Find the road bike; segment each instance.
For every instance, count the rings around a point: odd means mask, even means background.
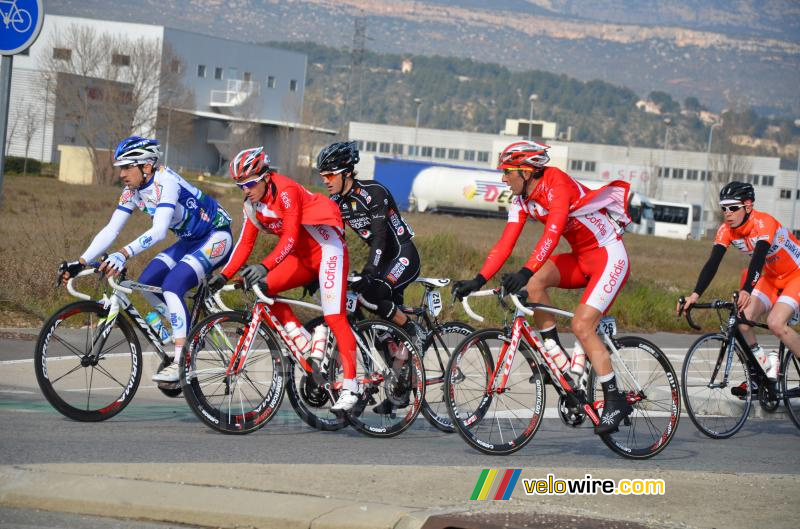
[[[70,294],[81,300],[66,305],[55,312],[44,325],[38,337],[34,355],[34,363],[37,381],[45,397],[56,410],[69,418],[80,421],[98,421],[107,420],[123,410],[132,400],[138,388],[142,374],[142,350],[135,329],[139,330],[153,348],[159,362],[158,370],[172,362],[173,358],[166,350],[167,344],[145,321],[127,297],[135,291],[162,292],[160,288],[125,279],[118,284],[112,276],[106,280],[111,293],[104,287],[102,298],[96,300],[74,288],[73,280],[97,273],[94,265],[70,278],[66,286]],[[202,283],[192,296],[191,322],[208,313],[219,310]],[[159,383],[158,388],[168,397],[178,397],[181,391],[179,383]],[[63,264],[59,269],[59,278],[65,269]]]
[[[450,284],[450,278],[418,278],[414,281],[423,287],[423,293],[420,302],[416,305],[399,307],[406,315],[413,318],[425,331],[426,337],[421,346],[421,353],[425,370],[426,392],[422,407],[422,414],[432,426],[447,434],[456,431],[450,419],[444,396],[444,379],[448,362],[455,347],[465,337],[475,331],[471,325],[456,321],[440,321],[438,318],[444,306],[440,290]],[[369,308],[369,304],[358,294],[348,290],[347,310],[355,322],[368,319],[360,307]],[[306,325],[309,331],[322,321],[322,317],[311,319]],[[352,276],[347,279],[350,284],[356,282],[361,278]]]
[[[17,6],[17,0],[0,0],[0,6],[5,5],[9,5],[10,7],[7,12],[0,9],[0,16],[1,16],[6,29],[8,29],[10,25],[17,33],[25,33],[30,29],[32,22],[32,17],[29,11],[21,9]]]
[[[344,414],[336,414],[330,410],[341,389],[341,364],[335,338],[332,332],[328,332],[322,362],[312,362],[299,350],[270,306],[277,301],[322,312],[322,306],[288,298],[266,296],[257,284],[251,288],[258,298],[248,312],[227,311],[214,314],[196,324],[190,332],[180,360],[181,383],[187,403],[206,426],[223,433],[244,434],[258,430],[273,418],[287,392],[291,403],[300,418],[312,427],[324,430],[336,430],[348,424],[364,434],[377,437],[390,437],[399,434],[410,426],[420,411],[425,394],[425,379],[423,363],[410,338],[402,329],[390,322],[374,320],[359,321],[352,324],[356,345],[356,376],[359,386],[359,400],[353,410]],[[394,414],[385,415],[374,413],[369,407],[386,398],[398,407]],[[400,369],[391,368],[392,354],[402,349],[408,354],[408,362]]]
[[[541,424],[545,408],[545,384],[550,383],[559,396],[558,413],[564,424],[578,428],[588,417],[595,426],[600,422],[603,402],[594,400],[603,391],[588,362],[582,376],[576,379],[558,369],[543,344],[538,333],[524,319],[539,311],[572,318],[571,312],[536,303],[521,303],[517,295],[510,294],[515,308],[511,322],[502,328],[479,330],[467,337],[455,350],[448,366],[445,384],[446,400],[452,420],[462,438],[472,447],[486,454],[503,455],[515,452],[531,441]],[[664,353],[653,343],[635,336],[616,337],[616,321],[610,317],[603,317],[597,330],[609,353],[620,390],[634,410],[620,425],[618,431],[600,437],[612,451],[626,458],[645,459],[660,453],[673,438],[680,418],[680,393],[674,369]],[[467,315],[481,322],[483,318],[472,311],[468,299],[479,296],[495,296],[505,309],[511,309],[504,301],[505,292],[501,289],[477,291],[462,300]],[[543,364],[546,374],[540,371]]]
[[[702,330],[691,317],[692,310],[714,309],[719,319],[720,331],[703,335],[694,342],[686,353],[681,375],[681,382],[685,406],[691,420],[701,433],[715,439],[724,439],[735,435],[743,426],[749,414],[754,395],[765,412],[774,412],[782,400],[790,417],[796,426],[800,429],[800,360],[780,341],[778,351],[781,364],[777,382],[769,380],[739,328],[740,324],[767,329],[767,325],[747,320],[737,307],[738,293],[733,293],[732,301],[714,300],[708,303],[696,303],[684,311],[685,298],[679,298],[680,312],[684,313],[689,325],[696,330]]]

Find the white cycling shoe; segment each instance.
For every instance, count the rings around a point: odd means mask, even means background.
[[[352,410],[358,401],[358,394],[344,388],[340,393],[338,398],[335,404],[331,407],[331,411],[336,412],[343,412]]]
[[[162,369],[152,377],[152,380],[156,382],[179,382],[179,366],[177,362],[173,362]]]

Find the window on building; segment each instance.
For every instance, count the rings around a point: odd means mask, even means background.
[[[759,185],[760,177],[760,175],[755,174],[750,176],[752,176],[752,184],[755,185]]]
[[[404,151],[403,144],[398,144],[396,143],[392,145],[392,153],[396,155],[402,155]]]
[[[423,146],[421,149],[421,153],[422,157],[432,157],[433,152],[433,148],[429,146]]]
[[[271,89],[275,88],[276,84],[276,80],[274,76],[268,76],[267,79],[267,87]]]
[[[206,66],[200,63],[197,67],[197,77],[201,78],[205,78],[206,76]]]
[[[676,168],[675,167],[672,171],[672,178],[675,179],[683,179],[684,177],[684,169]]]
[[[117,66],[130,66],[130,56],[125,54],[113,53],[112,56],[112,65]]]
[[[659,177],[664,178],[669,178],[670,172],[670,168],[666,167],[662,167],[664,168],[659,168]]]
[[[247,71],[243,73],[243,81],[248,82],[250,82],[252,78],[252,73]]]
[[[445,158],[446,154],[446,149],[437,147],[438,148],[435,148],[434,156],[437,158]]]
[[[488,162],[489,158],[489,152],[487,151],[479,151],[477,154],[478,161],[481,162]]]
[[[761,184],[762,186],[766,186],[770,187],[774,185],[774,176],[772,175],[762,175]]]
[[[218,80],[222,80],[223,78],[223,68],[221,67],[215,67],[214,78],[214,79]]]
[[[364,150],[368,152],[376,152],[377,148],[377,142],[373,141],[368,141],[367,140],[366,145]]]
[[[464,153],[464,160],[467,161],[474,161],[476,158],[476,151],[472,150],[465,150]]]
[[[72,49],[63,48],[53,48],[53,58],[59,60],[63,60],[67,61],[71,60]]]
[[[570,167],[571,170],[576,171],[581,171],[583,168],[583,161],[581,160],[571,160]]]
[[[379,145],[379,152],[382,153],[389,153],[391,148],[391,143],[381,142]]]
[[[688,169],[690,170],[686,170],[686,179],[689,180],[698,180],[698,170],[694,170]]]
[[[594,172],[596,167],[596,162],[592,161],[586,161],[584,167],[584,171],[589,172]]]
[[[454,160],[458,160],[459,158],[460,150],[458,149],[448,149],[448,159]]]
[[[364,141],[362,140],[354,140],[356,141],[358,150],[362,151],[363,149],[364,151]]]
[[[289,83],[289,87],[290,91],[295,92],[297,89],[297,80],[293,80],[292,78]]]
[[[780,198],[783,199],[790,199],[791,197],[791,190],[787,189],[781,189],[780,192]]]
[[[796,194],[795,198],[796,200],[800,199],[800,189],[798,189],[797,191],[796,189]]]

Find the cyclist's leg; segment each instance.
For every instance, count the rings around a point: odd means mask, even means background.
[[[566,271],[568,272],[577,266],[577,262],[574,259],[571,254],[558,254],[550,258],[533,276],[528,282],[526,289],[528,293],[528,300],[532,302],[553,305],[547,291],[548,288],[560,286],[562,282],[562,273]],[[536,311],[534,318],[537,328],[544,331],[548,331],[555,328],[555,317],[549,313]]]
[[[756,321],[762,317],[765,313],[772,309],[778,297],[778,290],[770,277],[762,276],[755,285],[751,295],[751,300],[747,307],[743,310],[745,317],[752,321]],[[754,347],[757,343],[757,338],[753,329],[749,325],[740,324],[739,328],[749,346]]]
[[[800,274],[796,273],[799,277],[790,277],[783,288],[774,307],[769,313],[767,319],[767,323],[772,333],[791,350],[795,356],[800,357],[800,335],[787,324],[796,311],[800,310]]]
[[[348,411],[354,407],[358,399],[358,384],[356,378],[356,342],[347,318],[345,306],[347,283],[346,279],[349,268],[349,256],[341,228],[323,225],[317,225],[308,231],[318,244],[319,250],[314,252],[319,258],[311,265],[318,267],[321,303],[325,321],[335,336],[343,372],[342,391],[331,410],[338,411]]]
[[[161,252],[148,264],[140,275],[138,281],[144,284],[159,287],[162,285],[164,279],[177,262],[169,256]],[[163,295],[144,291],[140,293],[152,307],[164,318],[169,319],[169,310]]]
[[[288,256],[266,275],[266,291],[268,295],[275,296],[283,292],[309,283],[318,277],[318,269],[309,263],[310,258],[304,255],[293,253]],[[284,303],[276,302],[271,307],[272,312],[284,326],[291,321],[299,327],[303,327],[289,305]]]

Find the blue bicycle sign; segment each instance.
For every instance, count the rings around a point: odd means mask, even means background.
[[[42,0],[0,0],[0,55],[12,55],[23,51],[34,42],[41,29],[44,13]]]

